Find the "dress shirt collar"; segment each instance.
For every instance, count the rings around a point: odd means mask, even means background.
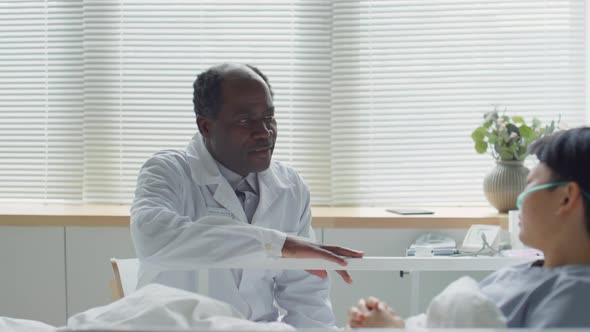
[[[248,184],[255,194],[258,194],[258,188],[257,173],[251,172],[245,177],[243,177],[224,166],[220,162],[215,161],[219,168],[221,174],[228,182],[233,190],[235,191],[240,183],[240,182],[244,181]]]

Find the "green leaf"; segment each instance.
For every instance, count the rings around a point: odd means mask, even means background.
[[[540,120],[536,118],[533,118],[533,128],[539,128],[542,124]]]
[[[505,130],[498,130],[498,137],[500,141],[504,141],[505,142],[509,140],[509,134],[507,129],[503,129]]]
[[[507,132],[509,135],[514,132],[515,133],[520,136],[519,128],[514,125],[515,124],[509,123],[506,126]]]
[[[501,140],[499,140],[494,146],[494,151],[495,149],[496,153],[500,154],[503,150],[503,145],[501,144]]]
[[[486,136],[487,132],[484,127],[479,127],[475,130],[474,130],[471,136],[474,142],[476,142],[483,141]]]
[[[512,119],[514,123],[519,124],[524,124],[525,122],[523,117],[519,116],[513,116]]]
[[[510,160],[514,160],[514,154],[508,151],[500,151],[498,154],[501,160],[510,161]]]
[[[532,128],[524,124],[519,127],[520,134],[522,138],[523,138],[525,142],[532,142],[534,139],[535,134]]]
[[[475,145],[475,148],[478,153],[481,154],[485,153],[487,151],[488,145],[486,142],[482,141],[477,141]]]

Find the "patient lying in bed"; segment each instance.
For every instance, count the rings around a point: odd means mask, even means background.
[[[410,317],[404,321],[386,304],[373,297],[359,301],[359,306],[350,311],[351,316],[349,327],[385,327],[414,329],[423,328],[506,328],[506,318],[492,300],[481,292],[476,281],[469,277],[462,277],[451,284],[432,300],[427,309],[426,313]]]
[[[454,327],[458,328],[531,327],[541,328],[556,327],[590,327],[590,316],[587,312],[587,304],[590,298],[590,265],[569,265],[548,269],[543,267],[540,261],[507,268],[493,273],[478,284],[472,279],[464,277],[452,283],[431,302],[425,315],[420,315],[403,320],[388,305],[373,297],[362,300],[349,311],[349,326],[355,328],[378,327],[422,327],[437,328]]]

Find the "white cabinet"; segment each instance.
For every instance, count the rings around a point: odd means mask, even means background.
[[[415,299],[418,313],[423,312],[433,296],[437,294],[450,282],[463,275],[469,275],[479,280],[490,272],[420,272],[418,285],[412,285],[410,276],[400,277],[399,271],[394,272],[370,271],[352,271],[351,275],[353,279],[353,285],[346,285],[337,274],[332,274],[332,289],[331,298],[338,326],[343,326],[346,322],[348,309],[362,297],[375,296],[389,303],[403,318],[416,313],[411,311],[412,286],[418,287],[419,297]],[[366,256],[405,256],[405,251],[414,241],[417,237],[427,232],[436,232],[450,236],[460,245],[467,229],[439,229],[435,230],[421,229],[323,229],[323,243],[338,245],[364,251]]]
[[[66,287],[64,249],[64,227],[20,227],[2,226],[0,230],[0,316],[36,320],[55,326],[63,326],[66,321]]]
[[[114,277],[109,259],[113,257],[122,258],[134,258],[135,254],[128,227],[66,227],[67,290],[68,317],[91,308],[108,304],[112,301],[109,283]]]

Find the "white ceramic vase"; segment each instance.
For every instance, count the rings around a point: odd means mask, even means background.
[[[496,166],[484,177],[484,192],[486,197],[490,204],[496,208],[500,213],[506,213],[507,211],[516,209],[516,201],[519,194],[523,191],[526,186],[526,178],[530,170],[524,166],[522,161],[496,161]]]

